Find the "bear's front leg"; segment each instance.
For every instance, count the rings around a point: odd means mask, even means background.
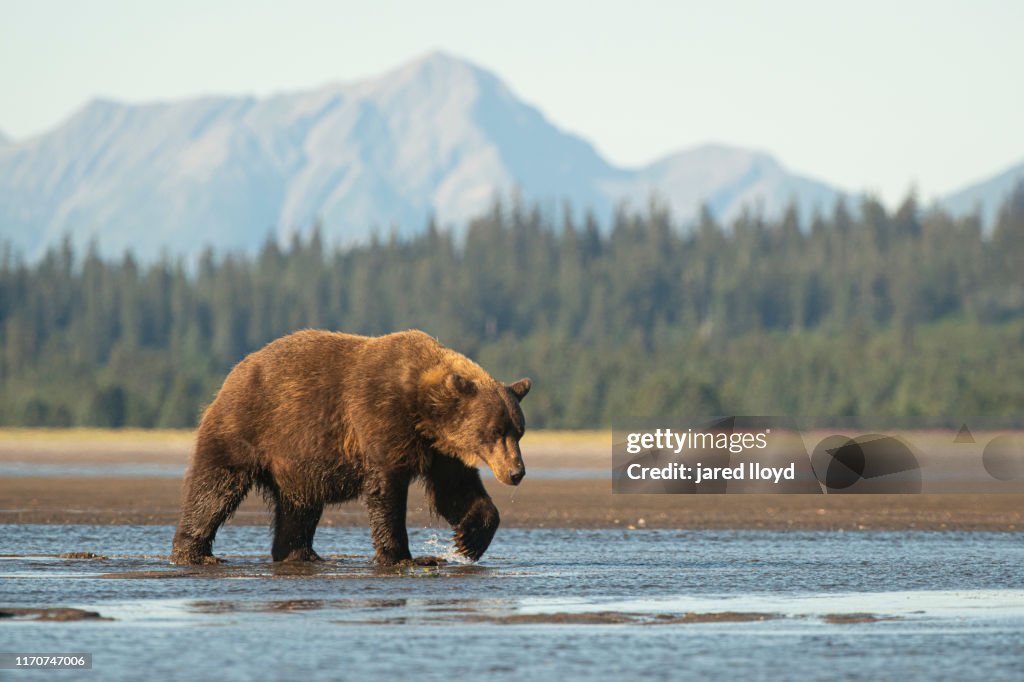
[[[500,519],[498,511],[482,484],[478,471],[453,458],[438,454],[434,459],[426,484],[428,494],[436,511],[452,526],[455,532],[454,539],[458,553],[474,561],[479,560],[488,547],[499,525]]]
[[[488,547],[499,525],[500,519],[498,510],[484,490],[482,497],[476,498],[458,523],[454,525],[455,533],[455,544],[460,554],[474,561],[479,560]]]
[[[375,552],[375,563],[387,566],[413,562],[409,549],[406,522],[406,514],[408,491],[410,476],[403,473],[378,473],[364,482],[363,495],[369,516]]]

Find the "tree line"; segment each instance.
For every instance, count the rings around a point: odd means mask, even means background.
[[[990,234],[977,219],[922,208],[912,195],[893,213],[870,197],[853,204],[842,201],[802,226],[793,207],[773,221],[751,210],[722,225],[705,210],[690,229],[680,230],[657,200],[640,210],[619,209],[606,230],[592,217],[552,216],[519,201],[498,202],[460,234],[439,230],[433,222],[416,238],[375,237],[367,244],[344,249],[326,246],[319,230],[283,245],[270,237],[257,254],[204,252],[194,263],[171,257],[140,264],[130,252],[117,259],[103,258],[94,243],[82,252],[68,239],[31,263],[6,246],[0,248],[0,425],[191,427],[234,363],[274,338],[300,328],[325,328],[372,335],[418,327],[473,358],[502,381],[530,375],[535,381],[526,412],[532,427],[606,427],[615,416],[738,414],[851,415],[1014,415],[1024,404],[1024,183],[1006,201]]]

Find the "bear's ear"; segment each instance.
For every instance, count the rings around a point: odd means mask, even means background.
[[[451,373],[446,379],[446,385],[452,392],[463,395],[473,395],[476,391],[476,386],[474,382],[458,373]]]
[[[508,386],[509,390],[515,395],[518,401],[520,401],[527,395],[530,390],[532,383],[529,378],[523,378]]]

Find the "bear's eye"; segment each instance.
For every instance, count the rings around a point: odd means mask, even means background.
[[[503,436],[503,430],[496,427],[491,430],[490,434],[491,440],[500,440]]]

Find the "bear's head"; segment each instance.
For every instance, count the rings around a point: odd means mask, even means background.
[[[509,385],[500,384],[484,372],[453,371],[445,372],[432,387],[430,416],[419,430],[432,440],[434,447],[443,453],[461,460],[471,466],[476,466],[482,459],[500,482],[510,485],[518,485],[526,474],[519,444],[525,430],[525,423],[520,403],[532,387],[530,379],[524,378]]]

